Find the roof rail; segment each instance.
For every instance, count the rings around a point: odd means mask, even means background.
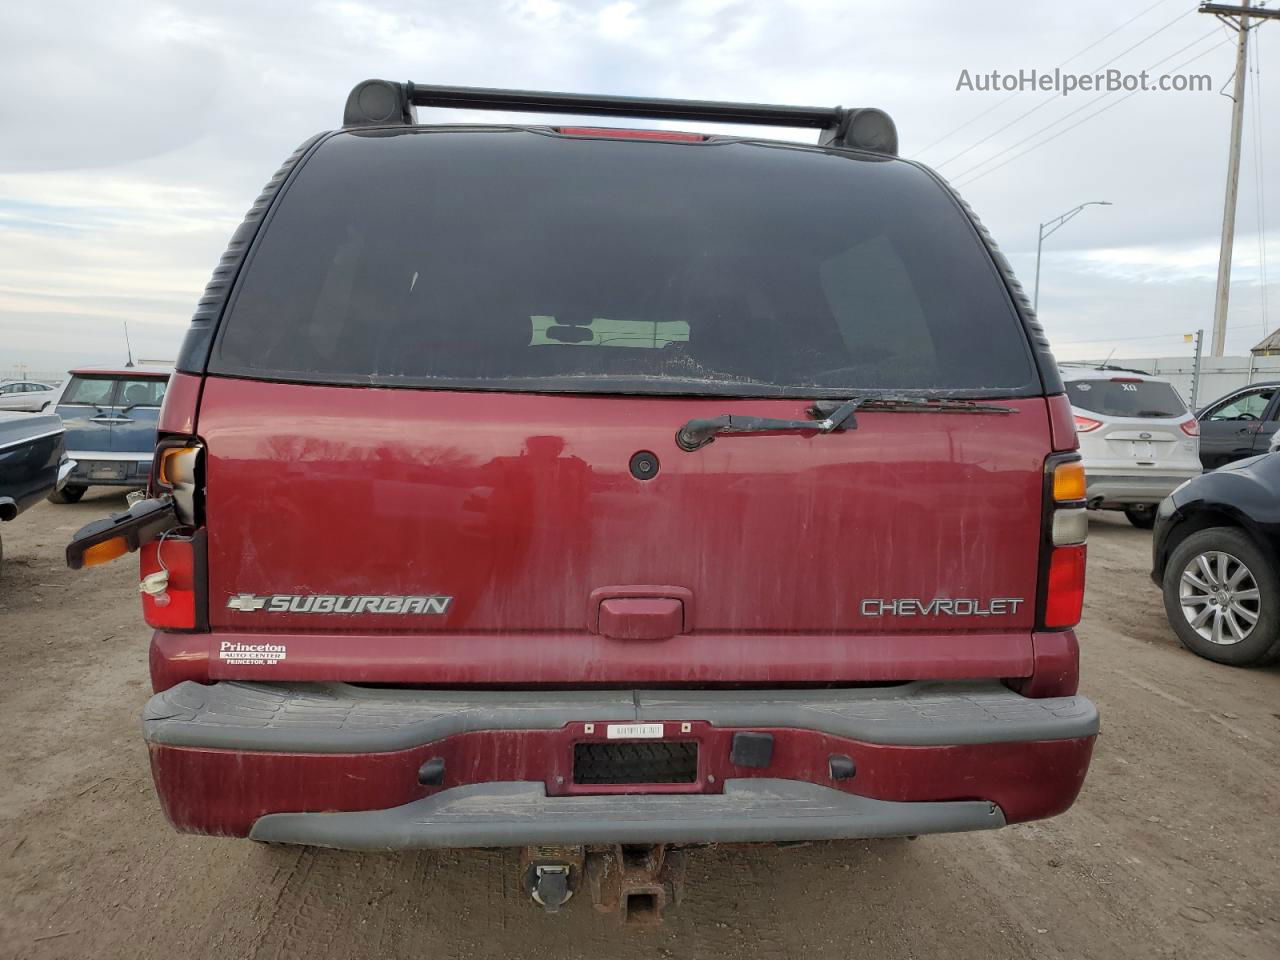
[[[888,114],[875,108],[829,108],[637,97],[414,84],[372,79],[356,84],[346,102],[343,127],[416,123],[416,106],[480,110],[492,110],[731,123],[819,129],[821,145],[853,148],[897,156],[897,130]]]

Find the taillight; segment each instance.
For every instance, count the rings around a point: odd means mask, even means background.
[[[1083,463],[1077,458],[1056,463],[1052,469],[1051,492],[1053,501],[1058,504],[1068,504],[1078,501],[1084,501],[1086,497],[1087,482]]]
[[[1197,437],[1200,433],[1198,420],[1192,418],[1181,423],[1180,426],[1183,432],[1190,437]]]
[[[152,627],[170,629],[205,629],[205,533],[203,529],[203,445],[194,435],[162,435],[153,459],[149,491],[153,497],[171,496],[176,514],[183,526],[144,545],[140,552],[140,590],[145,621]]]
[[[1041,624],[1046,628],[1068,628],[1076,625],[1081,617],[1085,583],[1086,547],[1082,544],[1075,546],[1054,548],[1047,575],[1046,600]]]
[[[140,549],[140,590],[145,621],[152,627],[170,629],[193,629],[197,628],[198,602],[198,566],[202,566],[203,537],[167,534]]]
[[[1074,626],[1079,622],[1083,603],[1088,522],[1086,508],[1087,480],[1082,462],[1077,454],[1053,454],[1045,463],[1044,508],[1041,553],[1039,609],[1038,625],[1044,629],[1062,629]]]
[[[1087,433],[1101,426],[1101,422],[1090,418],[1075,414],[1074,418],[1075,428],[1077,433]]]
[[[185,523],[194,526],[201,522],[202,504],[200,500],[201,475],[203,447],[197,438],[186,436],[169,436],[161,439],[156,448],[153,460],[149,488],[152,497],[167,493],[173,496],[179,518]]]

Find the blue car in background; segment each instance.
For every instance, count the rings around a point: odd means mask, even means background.
[[[73,503],[80,500],[89,486],[113,486],[141,489],[147,483],[157,437],[158,415],[170,374],[170,367],[138,367],[73,370],[55,409],[65,425],[65,442],[69,457],[77,463],[64,487],[49,494],[48,499],[55,503]]]

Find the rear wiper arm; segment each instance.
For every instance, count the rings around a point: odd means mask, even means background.
[[[676,443],[683,450],[691,452],[705,446],[722,434],[768,433],[794,431],[829,433],[843,429],[856,429],[855,411],[867,400],[862,396],[833,404],[819,415],[820,419],[802,420],[790,420],[726,414],[715,417],[689,420],[676,433]]]

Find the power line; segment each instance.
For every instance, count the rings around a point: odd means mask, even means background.
[[[1056,345],[1062,346],[1095,343],[1129,342],[1136,341],[1174,339],[1173,338],[1183,339],[1187,334],[1185,330],[1176,333],[1122,337],[1109,337],[1103,336],[1088,339],[1065,341],[1059,341],[1050,336],[1051,341]]]
[[[1135,90],[1097,111],[1082,118],[1072,125],[1016,154],[1008,159],[966,180],[962,183],[956,182],[955,186],[967,186],[995,171],[1051,142],[1059,137],[1094,118],[1123,103],[1141,91]],[[1224,40],[1173,68],[1169,71],[1175,73],[1230,41]]]
[[[916,158],[961,131],[969,128],[977,121],[988,115],[1026,91],[1018,90],[940,137],[930,143],[916,152]],[[1153,4],[1124,22],[1057,65],[1057,69],[1064,67],[1097,46],[1157,7],[1169,2],[1169,0],[1157,0]]]
[[[955,180],[958,181],[1001,157],[1025,143],[1113,94],[1118,91],[1107,91],[1032,133],[979,162],[961,174],[956,175]],[[1148,72],[1159,66],[1190,48],[1216,35],[1216,28],[1187,44],[1146,68]],[[1202,52],[1206,54],[1211,47]],[[1228,41],[1222,40],[1218,45]]]
[[[1001,127],[944,161],[935,165],[938,169],[943,167],[985,143],[1027,117],[1060,98],[1056,92],[1040,103],[1014,118]],[[1185,12],[1162,26],[1088,73],[1095,74],[1109,66],[1117,60],[1150,40],[1187,16],[1197,11],[1193,9]]]

